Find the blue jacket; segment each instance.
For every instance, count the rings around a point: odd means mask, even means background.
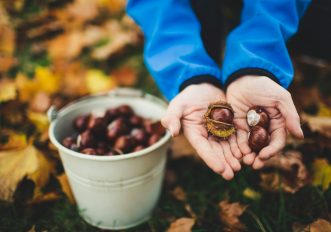
[[[129,0],[127,6],[127,12],[141,27],[145,36],[144,57],[147,67],[156,81],[163,94],[170,100],[177,95],[183,83],[198,76],[203,76],[207,82],[211,79],[225,85],[233,79],[241,75],[250,74],[267,75],[276,81],[286,89],[292,81],[294,72],[289,54],[286,47],[286,42],[297,30],[299,21],[311,0],[244,0],[244,6],[242,11],[241,22],[227,37],[225,53],[223,62],[222,71],[206,52],[200,34],[200,25],[190,5],[190,0]]]

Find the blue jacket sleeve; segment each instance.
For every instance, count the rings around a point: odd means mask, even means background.
[[[219,68],[209,56],[204,48],[200,33],[200,25],[191,7],[189,0],[129,0],[127,6],[127,12],[141,27],[144,33],[145,38],[144,55],[145,62],[148,68],[164,95],[170,100],[179,92],[182,83],[197,76],[201,76],[221,83],[220,72]]]
[[[284,87],[287,88],[292,81],[294,72],[289,54],[286,47],[286,42],[297,30],[299,21],[311,0],[244,0],[244,6],[240,25],[231,32],[227,39],[225,53],[222,70],[222,82],[227,85],[236,78],[246,74],[253,74],[269,76],[274,79]]]

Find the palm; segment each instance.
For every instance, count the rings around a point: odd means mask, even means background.
[[[239,79],[230,85],[227,92],[227,101],[233,106],[235,113],[235,118],[234,122],[237,129],[238,143],[241,150],[244,155],[243,161],[247,164],[253,164],[253,168],[261,168],[263,165],[263,160],[267,159],[271,156],[279,152],[285,145],[287,125],[286,123],[285,116],[289,116],[288,112],[292,110],[283,100],[283,95],[289,96],[286,90],[281,87],[273,81],[266,77],[257,77],[248,76],[248,77]],[[269,126],[270,141],[268,146],[264,148],[257,154],[251,151],[248,145],[248,136],[249,128],[246,121],[246,114],[249,108],[257,105],[265,108],[269,115],[270,119],[270,128]],[[296,113],[295,107],[292,113]],[[287,128],[291,130],[292,128]]]

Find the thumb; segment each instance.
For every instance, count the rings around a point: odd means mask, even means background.
[[[286,125],[286,129],[293,135],[298,138],[304,138],[304,136],[300,123],[300,118],[297,111],[292,99],[292,98],[289,92],[286,92],[286,93],[282,98],[278,106],[278,108],[285,119]]]
[[[165,115],[162,119],[161,122],[164,127],[167,128],[173,137],[177,136],[180,133],[181,125],[180,121],[183,113],[183,106],[180,105],[175,102],[171,102],[169,105]]]

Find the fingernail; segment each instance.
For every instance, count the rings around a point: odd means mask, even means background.
[[[300,128],[301,134],[301,138],[303,139],[304,138],[304,134],[302,128]]]
[[[175,134],[175,130],[174,126],[170,125],[168,130],[169,130],[170,133],[172,137],[173,137],[177,136]]]

